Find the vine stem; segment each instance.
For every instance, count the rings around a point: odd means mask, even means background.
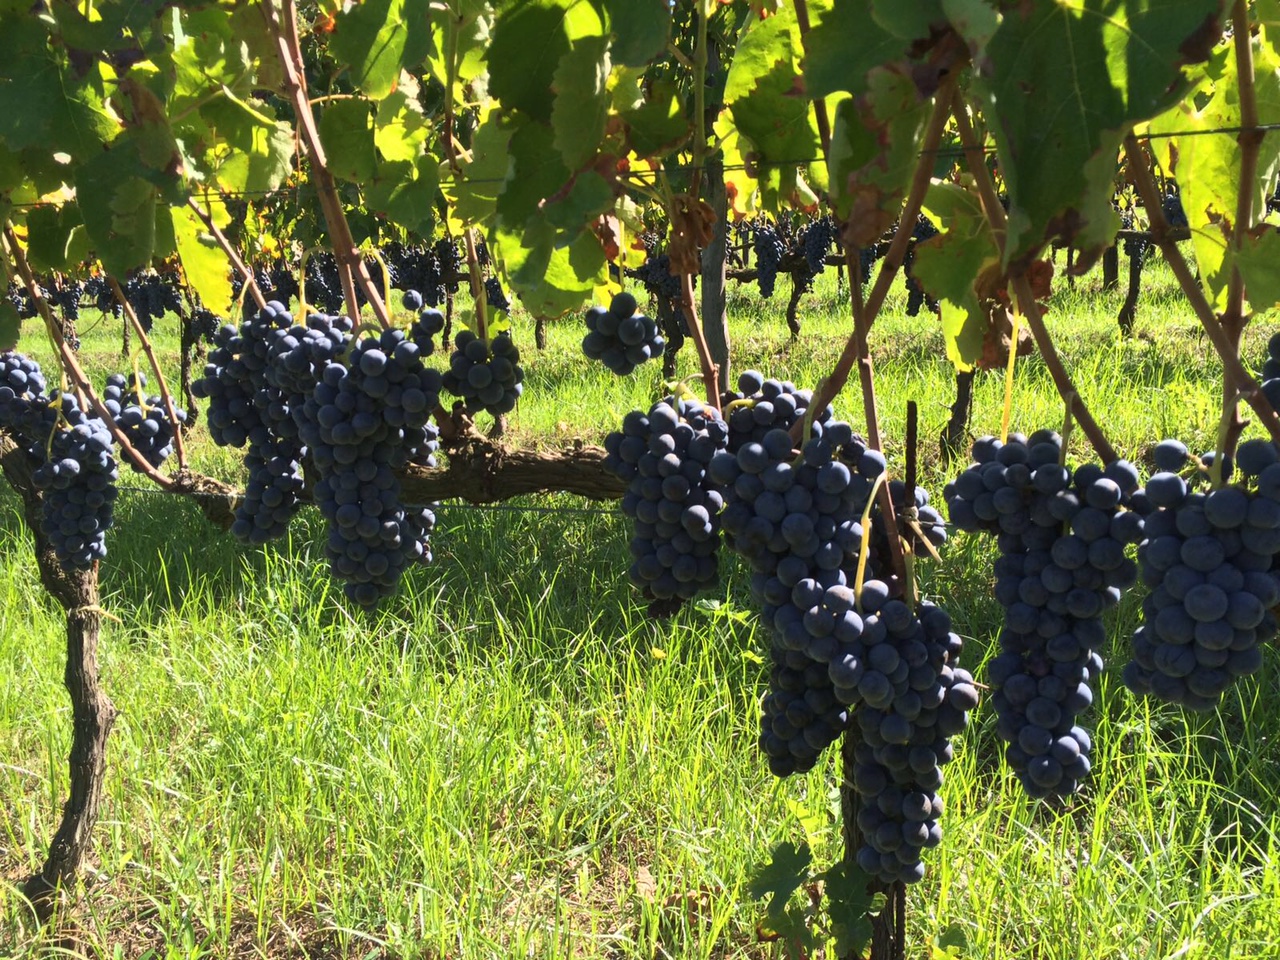
[[[213,237],[232,265],[243,278],[247,289],[260,310],[266,307],[266,298],[257,284],[252,272],[239,256],[224,234],[215,224],[210,214],[203,209],[194,197],[188,197],[187,203]]]
[[[695,137],[693,145],[693,168],[691,180],[691,196],[698,197],[700,190],[700,183],[706,158],[706,129],[705,98],[706,76],[708,61],[708,17],[705,3],[700,0],[696,3],[697,29],[697,37],[693,60]]]
[[[1158,192],[1144,153],[1132,132],[1126,138],[1126,152],[1130,174],[1147,210],[1151,234],[1178,280],[1193,310],[1223,363],[1225,379],[1234,384],[1242,398],[1248,403],[1275,442],[1280,444],[1280,418],[1241,361],[1238,348],[1216,317],[1189,265],[1174,241],[1169,238],[1169,226],[1162,209]]]
[[[707,340],[698,315],[692,273],[681,274],[681,305],[685,313],[698,355],[709,405],[719,410],[720,402],[719,368],[712,358]]]
[[[855,364],[859,366],[867,423],[868,439],[874,449],[882,449],[876,406],[870,356],[867,347],[867,338],[905,254],[931,178],[935,154],[951,110],[950,103],[955,83],[954,76],[948,76],[939,90],[926,130],[917,164],[898,226],[871,291],[864,304],[861,297],[862,278],[856,250],[842,240],[851,281],[851,300],[854,316],[854,330],[842,351],[832,372],[816,390],[813,402],[820,409],[831,403],[847,382]]]
[[[466,228],[463,235],[468,261],[470,284],[472,292],[478,336],[487,344],[489,342],[487,316],[487,297],[481,277],[477,252],[472,229]]]
[[[178,485],[175,480],[161,473],[141,456],[97,395],[88,377],[64,338],[56,336],[57,347],[63,367],[70,376],[77,390],[85,398],[105,424],[131,464],[142,473],[165,490],[174,490]],[[46,324],[57,328],[48,303],[41,294],[32,271],[11,224],[6,222],[4,226],[4,234],[12,259],[25,286]]]
[[[454,133],[455,117],[453,94],[457,70],[458,40],[458,28],[461,21],[460,14],[455,22],[451,6],[447,18],[449,28],[446,32],[446,89],[444,101],[444,134],[446,153],[450,168],[456,177],[462,174]],[[476,332],[482,341],[488,343],[487,295],[484,288],[475,241],[471,227],[465,227],[463,234],[468,264],[469,282],[472,294],[477,327]]]
[[[283,0],[283,12],[278,20],[270,0],[263,0],[261,7],[267,26],[275,41],[284,73],[286,91],[292,103],[311,165],[323,214],[328,227],[348,310],[354,322],[360,320],[355,284],[359,283],[379,323],[385,328],[391,325],[390,315],[369,274],[355,242],[341,205],[334,178],[327,165],[327,159],[307,96],[297,26],[294,0]]]
[[[1010,276],[1018,306],[1025,318],[1056,388],[1063,400],[1068,405],[1097,455],[1105,464],[1117,460],[1117,454],[1080,395],[1060,357],[1044,322],[1043,315],[1025,271],[1020,270]],[[985,164],[982,149],[969,119],[966,105],[957,90],[953,100],[952,109],[966,163],[974,177],[984,212],[992,227],[1001,257],[1004,253],[1007,219]]]
[[[1238,254],[1249,234],[1253,215],[1253,197],[1261,143],[1265,135],[1258,127],[1258,113],[1251,38],[1246,0],[1235,0],[1232,13],[1234,50],[1236,57],[1241,132],[1236,136],[1241,152],[1240,179],[1238,187],[1237,206],[1232,242],[1233,248]],[[1244,312],[1244,282],[1236,264],[1232,269],[1228,285],[1228,305],[1222,321],[1238,347],[1239,339],[1247,322]]]
[[[107,281],[117,301],[122,307],[128,320],[137,334],[157,381],[169,420],[173,427],[174,441],[179,471],[188,470],[188,464],[183,437],[172,396],[148,335],[145,330],[115,277],[107,273]],[[136,385],[141,391],[141,383]]]

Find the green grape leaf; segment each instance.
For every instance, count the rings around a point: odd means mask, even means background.
[[[171,89],[167,98],[171,116],[181,116],[225,85],[239,95],[250,95],[255,66],[245,56],[249,49],[243,39],[247,33],[267,34],[262,28],[261,11],[253,10],[256,30],[238,34],[233,28],[232,20],[223,9],[210,7],[199,10],[185,10],[177,20],[172,47],[169,52]],[[272,50],[272,61],[279,56]]]
[[[799,847],[788,841],[779,844],[772,849],[769,863],[758,867],[752,873],[747,888],[748,896],[753,899],[768,898],[766,912],[771,921],[782,916],[790,898],[801,886],[809,881],[809,870],[813,856],[807,843],[801,843]]]
[[[62,206],[38,206],[29,211],[26,218],[28,237],[28,257],[33,266],[42,270],[67,271],[76,261],[72,261],[69,256],[77,244],[73,243],[78,233],[83,236],[83,223],[79,208],[75,203]]]
[[[380,163],[375,178],[365,184],[365,202],[370,211],[384,215],[388,219],[412,233],[425,238],[430,237],[435,219],[435,203],[438,185],[437,162],[429,155],[420,159],[416,165],[405,160]]]
[[[911,42],[928,38],[932,28],[945,25],[947,19],[943,9],[942,0],[916,0],[910,3],[904,3],[899,0],[871,0],[872,20],[892,36]]]
[[[645,66],[665,50],[670,35],[672,16],[667,0],[604,0],[604,6],[608,14],[610,30],[613,38],[611,52],[616,62],[628,66]]]
[[[1209,80],[1195,103],[1185,102],[1155,119],[1150,129],[1166,136],[1159,143],[1167,167],[1171,168],[1179,183],[1182,203],[1190,229],[1201,281],[1211,305],[1219,312],[1227,308],[1227,293],[1234,262],[1230,249],[1234,234],[1241,159],[1241,147],[1235,136],[1203,135],[1205,131],[1238,127],[1241,123],[1237,64],[1233,46],[1224,61],[1221,74]],[[1254,41],[1255,95],[1260,125],[1280,124],[1280,59],[1266,45]],[[1280,138],[1264,137],[1259,149],[1257,175],[1250,187],[1253,194],[1254,227],[1266,211],[1266,201],[1280,167]]]
[[[490,219],[496,210],[498,198],[512,175],[513,164],[509,148],[515,127],[495,110],[489,114],[473,136],[471,160],[464,164],[462,174],[458,176],[449,173],[444,181],[445,192],[454,210],[455,216],[464,223],[481,223]]]
[[[620,116],[628,130],[628,145],[639,157],[652,157],[666,154],[681,145],[690,134],[690,127],[684,113],[678,89],[675,84],[668,80],[656,79],[652,83],[648,98],[638,107],[621,111]]]
[[[396,91],[377,105],[374,138],[374,143],[384,161],[416,161],[422,156],[425,143],[430,133],[430,128],[420,106],[401,91]]]
[[[0,140],[16,151],[35,146],[49,152],[64,152],[76,158],[92,157],[118,131],[117,123],[107,111],[101,93],[90,84],[98,78],[96,68],[80,81],[64,69],[49,50],[46,26],[38,19],[25,13],[0,19],[0,100],[5,106],[0,112]]]
[[[1261,236],[1247,239],[1236,257],[1236,262],[1243,278],[1249,303],[1257,314],[1280,307],[1280,271],[1276,268],[1280,260],[1280,234],[1268,228]]]
[[[326,105],[320,117],[319,131],[331,172],[338,177],[360,183],[372,177],[376,166],[375,139],[369,102],[362,99],[336,100]]]
[[[1133,126],[1154,117],[1178,101],[1190,86],[1183,66],[1204,60],[1211,44],[1221,36],[1221,0],[1044,0],[1008,9],[988,45],[973,87],[996,141],[999,163],[1010,197],[1005,264],[1025,268],[1048,242],[1059,237],[1080,249],[1086,262],[1109,246],[1119,222],[1111,207],[1119,146]]]
[[[871,939],[872,927],[869,916],[883,908],[884,895],[870,893],[871,877],[856,865],[841,862],[834,865],[822,874],[827,913],[831,932],[836,942],[836,956],[860,956]]]
[[[409,28],[406,22],[404,0],[364,0],[348,6],[336,17],[330,47],[334,55],[350,68],[353,81],[360,90],[372,99],[381,100],[393,91],[400,71],[409,36]]]
[[[574,177],[570,187],[544,206],[545,213],[550,223],[559,229],[575,232],[615,208],[615,197],[612,188],[603,176],[593,170],[588,170]]]
[[[278,188],[290,172],[294,151],[293,128],[287,123],[276,120],[265,112],[265,105],[236,96],[224,88],[222,96],[216,97],[202,106],[200,112],[217,138],[215,143],[210,145],[206,160],[219,186],[229,192],[269,192]]]
[[[17,309],[7,300],[0,300],[0,352],[16,349],[20,338],[21,328],[21,321]]]
[[[228,316],[232,303],[232,287],[227,258],[195,212],[186,205],[172,207],[170,212],[177,251],[187,280],[207,308],[220,315]]]
[[[1000,272],[999,249],[976,193],[953,184],[935,182],[926,193],[923,211],[943,232],[916,246],[911,272],[928,294],[940,303],[943,332],[947,356],[959,371],[970,371],[982,355],[984,338],[990,324],[984,303],[992,291],[985,289]]]
[[[122,137],[108,149],[82,164],[76,171],[75,182],[77,198],[92,247],[108,272],[121,277],[134,268],[149,265],[155,249],[158,192],[156,186],[145,178],[149,171],[139,158],[136,144]]]
[[[866,92],[856,97],[843,99],[836,107],[828,164],[829,194],[839,216],[848,219],[853,241],[862,246],[870,246],[895,222],[918,160],[918,152],[930,111],[930,102],[921,98],[911,77],[894,70],[879,68],[873,69]]]
[[[590,37],[576,43],[562,58],[554,74],[553,87],[555,95],[551,116],[555,145],[570,169],[579,169],[594,157],[604,136],[610,99],[606,87],[611,70],[606,37]]]
[[[974,61],[979,61],[985,57],[986,46],[999,27],[1000,15],[988,0],[941,0],[941,5],[951,25],[966,42],[969,48],[971,57]]]
[[[797,66],[799,47],[794,10],[789,7],[766,19],[755,21],[739,42],[726,81],[724,101],[740,134],[755,146],[760,162],[770,166],[793,166],[809,162],[820,155],[816,123],[809,100],[800,93],[802,85]]]
[[[575,41],[587,36],[602,36],[605,31],[599,15],[587,0],[528,0],[505,10],[498,16],[488,54],[490,79],[489,90],[506,108],[518,110],[543,123],[551,123],[554,99],[552,92],[557,68]]]
[[[607,282],[607,260],[599,241],[591,231],[585,229],[569,241],[543,217],[533,217],[517,231],[500,227],[490,235],[490,246],[496,258],[506,266],[512,289],[532,315],[555,318],[577,309],[591,298],[595,288]]]
[[[811,97],[825,97],[839,91],[858,93],[865,89],[868,73],[877,66],[904,60],[911,43],[883,28],[865,0],[834,0],[832,7],[812,28],[805,40],[804,79],[806,93]]]
[[[536,214],[547,199],[557,194],[569,181],[570,173],[554,146],[554,135],[550,127],[537,122],[523,122],[515,128],[508,147],[514,165],[513,173],[497,201],[497,214],[507,225],[515,225]]]
[[[404,69],[416,75],[420,72],[423,64],[435,49],[435,41],[432,32],[431,0],[404,0],[403,7],[404,24],[408,28],[401,60]]]

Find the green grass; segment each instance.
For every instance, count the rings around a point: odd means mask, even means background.
[[[321,561],[322,524],[313,509],[298,517],[288,541],[252,551],[208,527],[192,503],[155,493],[130,475],[101,575],[106,609],[103,682],[122,713],[111,739],[107,792],[93,863],[58,948],[107,957],[512,957],[772,957],[782,952],[755,934],[762,910],[744,891],[752,870],[778,841],[809,839],[821,864],[838,856],[834,756],[805,778],[775,783],[754,749],[765,639],[755,628],[743,569],[728,557],[719,608],[688,608],[668,623],[647,622],[625,582],[626,524],[610,510],[566,497],[530,498],[512,506],[556,507],[556,513],[442,507],[432,566],[411,572],[398,595],[368,619],[343,604]],[[910,957],[928,957],[928,943],[948,929],[964,932],[967,958],[1268,958],[1280,955],[1280,709],[1276,652],[1210,716],[1189,715],[1134,699],[1117,680],[1138,607],[1131,596],[1113,619],[1111,657],[1091,716],[1096,762],[1087,790],[1061,811],[1028,801],[1001,761],[989,706],[980,705],[946,772],[944,840],[908,897]],[[41,591],[13,495],[4,491],[0,514],[0,955],[35,956],[43,949],[7,885],[38,866],[61,811],[70,716],[61,681],[64,645],[60,612]],[[1120,342],[1114,320],[1120,296],[1098,293],[1096,272],[1054,300],[1050,323],[1081,389],[1118,449],[1134,459],[1167,433],[1210,447],[1220,408],[1218,367],[1163,270],[1150,269],[1135,340]],[[578,323],[552,324],[549,350],[527,354],[528,388],[510,434],[524,444],[595,439],[657,390],[656,370],[620,381],[580,357]],[[935,444],[954,386],[934,321],[905,317],[899,288],[873,337],[885,429],[899,469],[906,400],[920,402],[924,477],[936,496],[947,476]],[[828,369],[850,326],[829,274],[806,301],[801,339],[788,343],[779,300],[762,304],[746,290],[730,291],[736,362],[811,384]],[[989,594],[991,544],[957,535],[922,584],[952,611],[972,668],[991,654],[1000,614]],[[1025,430],[1061,423],[1061,410],[1038,358],[1019,361],[1014,423]],[[988,373],[975,384],[974,432],[998,430],[1004,381]],[[96,377],[117,365],[118,341],[104,327],[85,336],[84,355]],[[195,432],[193,464],[235,480],[235,461]],[[861,405],[849,387],[838,406],[858,424]],[[1256,362],[1269,329],[1253,329],[1246,352]],[[157,345],[172,364],[177,340],[161,326]]]

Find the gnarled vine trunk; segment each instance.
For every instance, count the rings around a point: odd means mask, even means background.
[[[107,740],[118,712],[101,687],[97,658],[102,618],[97,564],[85,571],[66,571],[58,562],[50,542],[40,530],[41,501],[33,480],[28,455],[8,438],[0,434],[0,460],[4,474],[23,502],[23,516],[34,538],[36,557],[42,584],[66,612],[67,658],[64,679],[72,704],[72,737],[69,758],[69,795],[42,870],[25,880],[21,888],[42,923],[52,914],[59,892],[72,885],[92,845],[92,833],[100,808],[105,777]]]

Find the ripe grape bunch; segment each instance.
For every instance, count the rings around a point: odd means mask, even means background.
[[[876,471],[884,471],[884,458],[868,453],[845,422],[813,423],[799,459],[793,453],[790,433],[778,427],[767,432],[761,442],[747,442],[736,451],[719,453],[710,463],[710,477],[724,488],[726,504],[722,519],[727,544],[747,560],[752,569],[752,593],[762,605],[762,620],[772,635],[770,692],[764,700],[760,744],[772,772],[779,777],[807,771],[848,724],[848,711],[838,699],[828,670],[844,643],[858,639],[863,623],[854,609],[852,581],[862,535],[860,520]]]
[[[1262,391],[1274,409],[1280,410],[1280,333],[1276,333],[1268,340],[1268,354],[1262,369]]]
[[[136,377],[113,374],[107,380],[102,398],[104,407],[110,412],[116,424],[129,440],[134,449],[152,467],[159,468],[174,451],[175,426],[168,416],[167,408],[162,397],[141,395],[147,384],[145,375],[141,374]],[[186,412],[175,406],[175,414],[179,424],[185,424],[187,417]],[[136,464],[131,464],[137,473],[142,469]]]
[[[1137,567],[1125,549],[1142,539],[1145,499],[1138,493],[1138,471],[1124,460],[1101,467],[1089,463],[1071,472],[1062,463],[1062,440],[1056,433],[1044,429],[1029,437],[1011,433],[1006,443],[990,436],[978,439],[972,449],[973,463],[945,490],[952,521],[963,530],[995,533],[1000,554],[995,564],[995,596],[1004,608],[1004,624],[999,637],[1001,652],[989,666],[999,736],[1007,742],[1006,758],[1031,796],[1065,796],[1075,791],[1090,770],[1091,737],[1075,722],[1093,700],[1091,685],[1103,667],[1099,651],[1107,635],[1101,617],[1137,579]]]
[[[782,260],[786,253],[787,246],[776,225],[762,219],[756,226],[754,242],[754,251],[757,269],[757,280],[761,296],[767,299],[772,297],[775,288],[778,271]]]
[[[670,255],[656,253],[656,242],[652,244],[646,243],[648,253],[645,261],[636,269],[627,271],[628,275],[640,282],[652,295],[670,301],[678,300],[681,295],[681,279],[670,272]]]
[[[770,430],[777,428],[788,430],[797,422],[804,418],[812,401],[812,391],[799,389],[791,382],[765,378],[759,371],[747,370],[738,377],[738,392],[726,392],[722,397],[722,405],[729,428],[728,451],[735,454],[745,444],[751,442],[759,443]],[[832,418],[832,409],[828,406],[813,418],[820,428]]]
[[[1234,679],[1254,673],[1262,664],[1260,645],[1275,638],[1278,624],[1272,610],[1280,601],[1280,579],[1272,568],[1280,546],[1280,454],[1268,441],[1252,440],[1241,445],[1235,458],[1241,473],[1240,483],[1215,485],[1207,491],[1195,490],[1194,478],[1208,473],[1178,440],[1164,440],[1154,450],[1158,471],[1147,481],[1145,493],[1154,509],[1145,520],[1146,538],[1139,549],[1142,579],[1152,590],[1143,603],[1144,622],[1133,635],[1132,657],[1124,672],[1124,681],[1133,691],[1197,710],[1213,709]],[[1193,483],[1188,483],[1183,474],[1190,471]]]
[[[43,445],[52,426],[46,423],[46,410],[49,402],[46,394],[47,384],[38,363],[22,354],[9,351],[0,353],[0,429],[10,433],[23,445],[31,449],[32,456],[39,460],[44,459]]]
[[[449,368],[443,375],[443,386],[448,392],[462,399],[465,409],[472,414],[482,409],[495,416],[512,411],[523,390],[523,370],[519,363],[519,351],[508,334],[504,333],[487,342],[469,330],[462,330],[457,334]]]
[[[279,349],[279,341],[292,326],[292,315],[282,302],[269,301],[264,309],[252,313],[237,327],[225,324],[217,332],[204,376],[191,385],[194,395],[209,399],[207,423],[216,444],[248,448],[244,459],[250,475],[243,498],[236,507],[232,533],[244,542],[259,544],[283,535],[300,506],[303,448],[291,418],[290,405],[284,391],[269,382],[268,372]]]
[[[945,610],[925,600],[913,611],[902,599],[889,599],[890,584],[873,579],[863,584],[861,602],[863,630],[857,640],[843,645],[841,656],[829,668],[840,702],[858,707],[855,716],[860,737],[854,748],[853,785],[862,799],[857,820],[864,841],[856,856],[860,868],[886,882],[915,883],[924,877],[923,849],[938,846],[943,835],[941,827],[943,767],[954,758],[950,738],[966,728],[968,712],[977,706],[979,696],[971,674],[957,666],[962,644]]]
[[[673,612],[671,603],[686,600],[716,583],[721,510],[724,498],[709,478],[707,468],[715,454],[724,449],[729,431],[716,411],[691,398],[669,397],[653,405],[647,414],[637,410],[624,417],[621,431],[606,436],[606,467],[629,484],[620,506],[633,523],[633,536],[629,546],[634,559],[627,574],[657,615]]]
[[[637,311],[637,301],[633,295],[624,291],[614,296],[608,308],[593,306],[586,313],[585,319],[588,332],[582,342],[582,350],[588,358],[601,361],[608,369],[620,376],[628,375],[639,365],[662,354],[665,344],[664,338],[659,334],[657,322]]]
[[[831,217],[821,217],[811,222],[803,231],[800,237],[807,265],[810,276],[821,274],[825,267],[825,258],[836,234],[834,222]]]
[[[417,310],[418,314],[411,326],[409,334],[411,340],[419,346],[422,356],[431,356],[435,350],[434,337],[445,329],[446,316],[436,308],[422,306],[422,299],[414,290],[405,294],[405,304],[407,308]],[[410,305],[414,303],[418,304],[417,308]]]
[[[60,400],[60,416],[56,416],[52,405],[46,409],[45,424],[54,429],[48,447],[48,456],[33,474],[34,484],[43,492],[41,531],[52,543],[56,557],[64,567],[84,570],[106,556],[105,533],[112,523],[114,505],[117,495],[118,466],[112,450],[113,438],[107,425],[101,419],[81,411],[74,395],[65,393]]]
[[[403,504],[396,472],[411,462],[429,464],[437,444],[437,433],[428,420],[438,401],[441,379],[438,372],[423,366],[419,347],[400,330],[391,329],[361,337],[350,351],[347,363],[329,362],[298,416],[301,434],[311,452],[320,477],[314,489],[316,502],[329,524],[326,552],[333,575],[344,582],[346,596],[367,609],[394,591],[407,564],[431,559],[426,539],[435,523],[431,507],[413,510]]]

